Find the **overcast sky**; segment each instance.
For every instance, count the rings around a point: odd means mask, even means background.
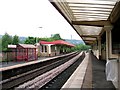
[[[68,24],[68,23],[62,16],[52,5],[48,0],[0,0],[0,34],[2,34],[2,35],[6,32],[11,35],[25,36],[43,37],[50,37],[52,33],[53,34],[59,33],[63,39],[71,39],[71,35],[72,35],[72,39],[76,39],[80,40],[81,39],[74,29]],[[41,27],[43,28],[38,28]]]

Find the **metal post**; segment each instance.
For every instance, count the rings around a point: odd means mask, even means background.
[[[118,54],[118,90],[120,90],[120,57],[119,56],[120,54]]]

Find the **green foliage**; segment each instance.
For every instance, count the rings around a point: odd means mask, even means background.
[[[16,34],[13,38],[13,40],[12,44],[17,45],[19,42],[19,38]]]
[[[91,47],[87,45],[82,44],[78,44],[80,45],[77,45],[74,47],[70,49],[67,50],[69,51],[82,51],[90,49]]]
[[[36,38],[32,37],[28,37],[28,39],[27,37],[24,43],[27,44],[35,44],[36,42]]]
[[[8,44],[12,44],[12,38],[9,34],[5,33],[6,34],[2,36],[2,51],[7,51]]]
[[[55,34],[53,35],[49,38],[37,38],[37,42],[42,41],[40,40],[45,41],[49,41],[47,42],[58,40],[63,40],[60,36],[59,34]]]
[[[25,40],[20,40],[19,43],[24,44],[25,42]]]
[[[51,42],[49,41],[54,41],[54,39],[52,38],[39,38],[38,37],[37,42],[42,41],[46,41]]]
[[[50,41],[61,40],[62,39],[59,34],[55,34],[53,35],[49,38],[40,38],[30,37],[26,38],[25,42],[23,43],[28,44],[33,44],[37,43],[42,40],[43,41]]]
[[[55,40],[62,40],[62,39],[59,34],[54,34],[54,36],[53,34],[51,38],[53,38]]]

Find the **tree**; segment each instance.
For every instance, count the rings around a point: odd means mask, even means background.
[[[19,38],[16,34],[13,38],[12,44],[16,45],[17,44],[19,43]]]
[[[53,35],[49,38],[38,38],[30,37],[26,38],[25,42],[23,43],[28,44],[33,44],[37,43],[42,40],[45,41],[49,41],[47,42],[52,41],[59,40],[63,40],[60,36],[59,34],[55,34]]]
[[[45,41],[51,42],[49,41],[54,41],[54,39],[52,38],[37,38],[37,42],[42,41],[40,40]]]
[[[27,37],[24,43],[27,44],[35,44],[36,42],[36,38],[32,37],[28,37],[28,39]]]
[[[40,40],[45,41],[49,41],[47,42],[58,40],[63,40],[60,36],[59,34],[52,34],[50,38],[37,38],[37,42],[42,41]]]
[[[82,51],[90,49],[91,47],[87,45],[81,44],[79,44],[69,50],[70,51]]]
[[[55,40],[62,40],[62,39],[59,34],[54,34],[54,36],[53,34],[51,38],[53,38]]]
[[[7,51],[8,45],[8,44],[12,44],[12,38],[9,34],[5,33],[6,34],[2,36],[2,51]]]

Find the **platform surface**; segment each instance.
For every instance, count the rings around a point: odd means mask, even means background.
[[[86,55],[86,56],[82,62],[78,67],[67,81],[63,86],[61,89],[61,90],[65,90],[63,89],[67,90],[65,89],[68,88],[68,90],[71,88],[74,89],[72,88],[84,89],[82,90],[86,89],[93,90],[91,89],[95,90],[93,89],[97,90],[97,89],[101,90],[105,89],[106,90],[116,90],[114,86],[111,81],[107,81],[106,79],[105,68],[106,61],[104,60],[99,60],[91,53],[87,54]]]

